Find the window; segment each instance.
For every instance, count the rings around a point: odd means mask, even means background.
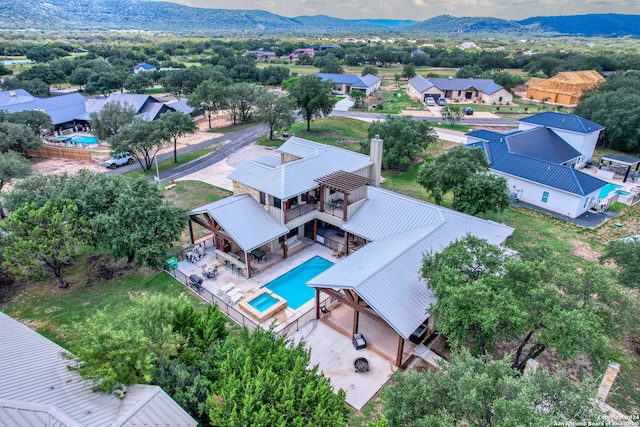
[[[542,201],[543,203],[547,203],[549,195],[549,192],[544,191],[542,197]]]
[[[274,201],[273,206],[277,208],[281,208],[281,200],[278,198],[274,197]]]
[[[457,91],[457,96],[461,96],[461,91],[459,91],[461,90]]]
[[[584,203],[583,208],[587,208],[586,207],[588,203],[588,200],[590,199],[586,198]]]
[[[501,97],[503,96],[499,97],[499,102],[502,103],[503,101],[503,97]]]
[[[288,200],[290,206],[296,206],[298,205],[298,201],[297,197],[293,197]]]
[[[266,197],[264,192],[260,192],[259,194],[260,204],[265,205],[266,203]]]
[[[302,195],[301,193],[301,200],[302,202],[306,202],[307,200],[307,193],[303,193]]]

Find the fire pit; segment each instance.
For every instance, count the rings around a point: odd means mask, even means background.
[[[355,370],[356,373],[361,372],[368,372],[369,370],[369,363],[367,359],[363,357],[359,357],[354,359],[353,363]]]

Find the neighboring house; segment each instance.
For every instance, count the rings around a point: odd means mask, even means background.
[[[88,53],[88,50],[82,49],[83,48],[78,48],[73,51],[73,53],[78,54]]]
[[[141,72],[150,72],[155,71],[158,69],[156,67],[150,64],[146,63],[141,63],[132,68],[135,75]]]
[[[172,107],[149,95],[137,94],[131,94],[113,93],[106,98],[88,99],[86,105],[86,113],[78,117],[77,120],[84,120],[89,121],[91,113],[100,111],[104,105],[110,102],[118,102],[122,104],[126,103],[132,106],[136,111],[137,116],[148,121],[156,120],[163,113],[174,110]]]
[[[359,306],[357,313],[372,317],[390,326],[399,336],[397,367],[402,364],[402,345],[421,325],[426,324],[433,332],[434,320],[427,311],[435,299],[420,274],[424,254],[441,250],[454,241],[470,234],[486,239],[492,244],[501,245],[513,232],[512,228],[379,188],[383,141],[375,137],[371,142],[371,152],[369,156],[291,136],[278,150],[280,157],[264,155],[253,161],[245,161],[227,177],[233,181],[234,195],[190,212],[189,226],[193,240],[193,222],[209,230],[219,251],[245,254],[235,259],[251,267],[249,253],[257,249],[268,252],[282,251],[286,259],[292,241],[301,235],[350,256],[306,283],[316,289],[316,311],[319,312],[319,291],[351,307]],[[349,251],[353,239],[359,242],[357,252]],[[251,268],[243,268],[248,277],[252,275]],[[357,333],[357,320],[354,325]]]
[[[319,51],[321,51],[333,49],[340,49],[342,48],[341,45],[337,44],[325,44],[327,45],[323,45],[319,46]]]
[[[430,56],[431,55],[418,48],[410,52],[410,56],[413,57],[417,55],[425,55],[428,59]]]
[[[323,81],[330,80],[335,84],[334,93],[340,95],[346,95],[352,90],[358,90],[363,92],[368,96],[372,93],[380,89],[381,81],[379,77],[370,74],[362,76],[351,74],[340,74],[318,73],[315,75],[321,77]]]
[[[479,102],[487,104],[496,104],[498,105],[509,104],[514,100],[512,94],[501,86],[497,84],[491,79],[457,78],[425,78],[421,76],[417,76],[409,80],[407,90],[411,96],[418,99],[423,102],[427,97],[431,97],[435,99],[442,98],[453,101],[468,102]]]
[[[194,117],[198,115],[201,114],[201,110],[196,110],[192,107],[188,105],[188,99],[183,99],[179,101],[173,101],[166,103],[167,107],[176,111],[179,111],[185,114],[192,115],[190,116]]]
[[[532,116],[521,120],[519,130],[506,133],[501,133],[484,130],[475,131],[468,134],[467,146],[482,149],[493,173],[507,178],[510,193],[519,200],[575,219],[596,205],[600,199],[600,189],[608,183],[576,169],[587,161],[593,153],[591,142],[603,127],[576,116],[565,114],[547,112]]]
[[[244,56],[255,55],[258,60],[262,60],[277,59],[277,56],[275,52],[269,51],[264,51],[263,49],[259,49],[255,51],[247,51],[241,56]]]
[[[298,60],[301,55],[306,54],[311,58],[315,57],[315,52],[313,48],[298,48],[293,51],[288,57],[290,60]]]
[[[126,392],[121,399],[112,394],[105,394],[92,391],[91,383],[84,380],[75,372],[67,369],[72,362],[63,358],[64,349],[6,314],[0,312],[0,422],[2,426],[57,427],[114,427],[118,426],[194,427],[199,424],[158,386],[136,384],[126,388]]]
[[[577,104],[581,101],[583,92],[588,89],[603,83],[605,80],[596,70],[584,70],[582,71],[575,71],[561,72],[549,79],[533,78],[526,82],[527,90],[526,97],[566,105],[573,105]]]
[[[479,45],[478,47],[474,42],[464,42],[459,45],[455,46],[458,48],[462,50],[477,49],[479,49]]]

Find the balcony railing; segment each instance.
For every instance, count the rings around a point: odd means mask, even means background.
[[[302,204],[295,206],[285,211],[285,223],[286,223],[292,220],[308,213],[319,208],[318,203],[310,203]]]

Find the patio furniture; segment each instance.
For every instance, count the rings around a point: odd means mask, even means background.
[[[189,278],[194,287],[195,286],[199,290],[203,282],[203,279],[195,274],[193,274],[189,276]]]
[[[342,199],[335,199],[333,202],[334,206],[342,208],[344,205],[344,200]]]
[[[365,372],[369,372],[369,363],[367,359],[363,357],[359,357],[354,359],[353,363],[355,370],[356,373]]]
[[[365,348],[366,348],[366,341],[362,334],[358,333],[353,335],[353,337],[352,342],[355,349],[358,350]]]
[[[216,287],[216,291],[218,295],[223,297],[235,289],[238,289],[234,283],[230,283],[220,288]]]
[[[260,263],[264,258],[266,261],[266,251],[265,251],[261,249],[253,249],[255,250],[251,251],[251,256]]]
[[[244,298],[244,294],[240,291],[238,290],[237,292],[229,296],[230,295],[227,296],[226,301],[229,305],[233,305],[237,303],[239,301]]]
[[[321,312],[326,316],[330,315],[330,310],[325,306],[321,306],[320,309]]]
[[[232,274],[236,273],[236,270],[237,268],[235,264],[231,263],[230,265]]]
[[[227,268],[227,271],[230,267],[230,262],[228,260],[224,259],[224,264],[226,270]]]
[[[419,344],[423,341],[426,336],[427,332],[427,326],[423,324],[416,329],[409,338],[409,339],[412,343]]]
[[[217,277],[218,272],[216,267],[208,266],[204,265],[206,266],[203,269],[203,276],[208,279],[216,279]]]

